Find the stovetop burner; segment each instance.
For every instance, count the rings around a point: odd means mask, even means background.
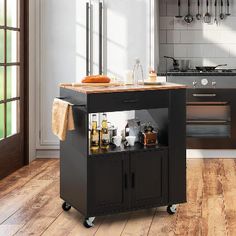
[[[177,69],[172,69],[168,72],[174,72],[178,73],[176,72],[187,73],[236,73],[236,69],[220,69],[208,70],[208,71],[206,70],[202,70],[202,71],[195,69],[190,69],[186,71],[176,70]]]

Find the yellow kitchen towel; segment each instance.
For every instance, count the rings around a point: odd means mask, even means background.
[[[52,113],[52,130],[55,135],[62,141],[63,141],[66,139],[66,135],[68,130],[73,130],[75,129],[74,122],[72,107],[73,106],[69,103],[60,99],[55,98],[53,102]]]

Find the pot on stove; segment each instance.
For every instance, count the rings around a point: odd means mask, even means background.
[[[173,61],[173,66],[174,70],[178,70],[184,72],[189,70],[190,68],[190,60],[182,60],[184,59],[179,60],[174,58],[175,57],[164,56],[164,58],[172,59]]]

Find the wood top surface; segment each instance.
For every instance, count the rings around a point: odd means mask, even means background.
[[[187,87],[187,86],[179,84],[169,83],[163,83],[165,84],[157,85],[119,85],[121,84],[113,85],[108,85],[110,84],[104,85],[103,83],[100,87],[98,84],[96,86],[90,85],[83,86],[74,84],[60,84],[60,87],[63,88],[70,89],[78,92],[87,94],[100,93],[112,93],[123,92],[140,91],[144,91],[163,90],[168,90],[183,89]]]

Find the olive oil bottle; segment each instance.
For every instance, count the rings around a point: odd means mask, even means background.
[[[107,116],[104,112],[103,114],[103,117],[101,126],[100,137],[100,145],[101,149],[108,149],[109,147],[109,136],[108,129]]]
[[[92,116],[92,127],[90,139],[90,146],[91,150],[98,150],[99,148],[99,132],[97,126],[97,116],[98,115],[94,114]]]

